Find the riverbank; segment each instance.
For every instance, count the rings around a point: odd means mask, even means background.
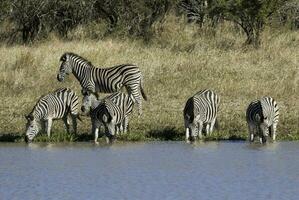
[[[1,59],[0,68],[1,97],[0,114],[0,141],[22,141],[21,136],[25,131],[25,120],[24,115],[29,113],[41,95],[46,94],[60,87],[70,87],[80,95],[80,85],[73,75],[68,76],[65,82],[58,82],[56,76],[59,66],[59,58],[65,52],[72,51],[88,59],[96,66],[106,67],[124,63],[132,63],[139,66],[144,76],[144,88],[149,100],[143,103],[143,115],[139,119],[135,108],[129,122],[130,134],[126,136],[121,136],[120,140],[137,141],[156,140],[184,140],[184,128],[182,112],[187,99],[199,90],[207,88],[214,90],[221,98],[219,115],[220,131],[207,139],[211,140],[234,139],[247,139],[247,127],[245,117],[245,111],[248,105],[252,100],[265,96],[271,96],[277,101],[280,108],[280,120],[278,126],[278,138],[282,140],[290,140],[299,139],[299,93],[299,65],[298,61],[299,43],[299,33],[294,31],[276,31],[268,29],[263,32],[262,39],[263,43],[260,49],[248,48],[243,45],[244,37],[230,26],[220,26],[213,37],[209,35],[207,30],[199,30],[191,26],[175,27],[165,25],[163,30],[149,44],[136,40],[118,38],[99,40],[62,41],[54,37],[48,41],[44,41],[30,46],[19,45],[13,46],[0,45],[0,52]],[[86,117],[78,125],[79,136],[66,135],[62,121],[54,121],[52,133],[60,133],[49,141],[85,141],[92,140],[92,136],[83,133],[88,133],[91,127],[90,119]],[[47,141],[46,136],[36,137],[36,141]]]
[[[120,135],[118,135],[116,141],[125,142],[140,142],[163,141],[184,141],[185,139],[184,135],[173,132],[168,132],[157,134],[147,135],[141,134],[131,133]],[[34,140],[34,142],[43,143],[43,142],[50,143],[78,142],[93,142],[94,137],[91,134],[85,133],[77,135],[62,133],[58,134],[58,133],[52,135],[50,139],[45,135],[38,135]],[[214,141],[243,141],[248,140],[247,135],[243,134],[242,135],[238,134],[234,135],[228,134],[224,134],[217,132],[215,132],[208,136],[204,137],[200,140],[205,142]],[[0,136],[0,142],[12,142],[21,143],[25,142],[24,137],[19,134],[4,134]],[[292,141],[299,140],[299,136],[291,134],[284,134],[279,136],[278,134],[277,141]],[[98,140],[101,143],[105,143],[105,138],[103,137]]]

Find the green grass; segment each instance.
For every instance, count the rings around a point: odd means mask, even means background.
[[[209,140],[247,139],[247,127],[245,117],[245,111],[248,105],[252,100],[265,96],[271,96],[276,99],[280,108],[280,121],[278,127],[278,140],[299,140],[299,65],[298,61],[299,43],[299,33],[294,31],[281,31],[266,29],[262,35],[262,45],[260,50],[243,46],[244,36],[232,26],[228,24],[221,25],[215,31],[205,27],[200,29],[194,25],[186,25],[173,16],[168,16],[166,20],[157,25],[155,37],[146,45],[142,41],[122,38],[106,38],[102,40],[92,40],[64,41],[54,38],[29,46],[18,45],[14,46],[0,45],[0,79],[1,89],[0,96],[1,100],[0,111],[0,141],[20,141],[25,131],[25,120],[24,115],[29,113],[41,95],[46,94],[60,87],[69,87],[73,89],[80,95],[80,85],[73,75],[68,76],[65,82],[57,82],[56,77],[59,66],[59,58],[65,51],[71,51],[83,56],[89,60],[96,66],[106,67],[124,63],[132,63],[139,66],[144,76],[145,91],[149,100],[143,103],[143,116],[138,119],[136,109],[130,119],[130,134],[120,136],[118,140],[125,141],[172,140],[184,140],[183,108],[187,99],[201,89],[208,88],[213,90],[219,94],[221,98],[219,117],[220,131],[204,139]],[[66,135],[62,121],[54,121],[52,132],[61,134],[55,134],[49,139],[44,135],[36,137],[36,141],[58,142],[69,141],[92,141],[92,136],[83,133],[89,133],[91,126],[89,118],[83,118],[83,122],[78,123],[79,136]]]

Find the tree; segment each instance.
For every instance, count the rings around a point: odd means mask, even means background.
[[[0,3],[0,22],[4,20],[8,16],[10,8],[10,4],[9,0],[1,0]]]
[[[212,23],[213,28],[219,21],[219,18],[220,20],[222,14],[219,9],[218,2],[215,0],[183,0],[179,2],[179,7],[186,13],[188,20],[188,22],[196,22],[202,28],[203,24],[210,20]]]
[[[171,6],[171,2],[175,2],[175,0],[97,0],[94,5],[94,8],[97,18],[105,20],[108,25],[110,33],[117,28],[121,28],[126,34],[135,36],[139,37],[148,38],[152,25],[157,21],[163,19],[165,15],[169,10]]]
[[[283,25],[287,25],[290,29],[299,29],[299,1],[295,0],[292,0],[287,2],[282,6],[281,6],[277,12],[275,18],[279,21],[277,22]]]
[[[264,28],[267,20],[286,0],[249,0],[251,1],[245,0],[219,0],[219,5],[220,9],[223,13],[226,19],[235,23],[240,26],[245,33],[247,37],[245,44],[256,46],[254,47],[259,47],[261,42],[260,39],[260,35]]]
[[[213,22],[221,17],[226,20],[231,21],[235,23],[242,28],[247,37],[245,44],[253,45],[257,48],[260,44],[260,35],[264,28],[265,24],[268,19],[286,0],[182,0],[180,6],[186,11],[188,19],[196,20],[200,24],[204,23],[204,18],[210,18]]]
[[[96,0],[96,1],[93,6],[95,11],[94,18],[99,19],[104,19],[108,25],[108,32],[111,33],[116,27],[118,23],[119,17],[118,9],[119,5],[120,2],[116,0]]]
[[[11,35],[11,40],[13,39],[14,40],[17,34],[21,32],[23,43],[27,43],[34,40],[36,38],[40,31],[41,28],[42,18],[49,12],[45,9],[48,2],[47,0],[15,0],[10,2],[10,6],[11,6],[9,15],[9,19],[14,23],[16,27]]]
[[[49,32],[53,31],[53,30],[58,32],[60,36],[66,38],[68,37],[68,33],[79,25],[82,24],[87,23],[91,16],[93,11],[93,5],[94,1],[92,0],[53,0],[49,3],[49,7],[50,13],[47,19],[48,24],[46,25],[50,28]]]

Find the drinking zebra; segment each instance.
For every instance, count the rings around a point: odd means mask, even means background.
[[[218,125],[217,119],[217,115],[219,107],[220,99],[216,93],[210,90],[202,90],[197,93],[193,96],[188,99],[185,106],[183,113],[184,113],[184,118],[186,133],[186,140],[194,140],[198,136],[200,139],[202,136],[202,131],[205,125],[205,129],[206,134],[210,134],[213,130],[215,123]]]
[[[115,135],[119,131],[126,133],[128,124],[128,118],[131,113],[133,108],[134,102],[132,97],[124,93],[120,92],[113,93],[113,94],[106,97],[102,100],[98,100],[97,96],[93,93],[86,91],[88,92],[83,92],[83,96],[84,95],[81,109],[83,113],[90,115],[92,124],[92,132],[95,136],[95,142],[97,142],[100,127],[102,124],[105,128],[105,134],[110,141]]]
[[[269,134],[271,136],[273,141],[275,141],[276,137],[276,130],[279,119],[279,108],[276,101],[273,98],[269,97],[264,97],[259,100],[256,100],[250,103],[247,109],[246,114],[246,118],[249,130],[249,138],[251,142],[253,142],[255,136],[258,136],[261,143],[265,143],[266,142],[266,138]]]
[[[93,66],[90,62],[76,54],[72,53],[64,53],[60,59],[61,63],[62,61],[57,77],[58,81],[63,81],[66,75],[73,73],[79,82],[83,90],[94,92],[111,93],[119,91],[124,86],[127,90],[129,95],[132,95],[134,99],[138,106],[138,110],[140,115],[142,114],[142,98],[147,101],[147,98],[143,89],[143,77],[140,70],[137,66],[129,64],[125,64],[112,67],[108,68],[98,68]]]
[[[41,125],[42,129],[47,130],[48,137],[50,137],[52,122],[55,119],[63,119],[64,123],[66,127],[67,133],[69,133],[70,125],[68,118],[70,114],[75,135],[77,131],[77,123],[76,119],[78,118],[80,119],[78,115],[79,105],[78,97],[75,92],[68,88],[61,88],[47,95],[40,98],[29,115],[26,115],[27,122],[26,126],[27,128],[25,140],[31,142],[38,133],[39,131],[39,125]]]

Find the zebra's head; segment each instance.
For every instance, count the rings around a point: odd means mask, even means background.
[[[73,73],[72,72],[71,57],[69,53],[64,53],[61,57],[60,59],[61,63],[59,71],[57,75],[57,80],[61,82],[62,81],[64,80],[65,76],[71,74],[69,73]]]
[[[36,120],[35,120],[33,115],[31,114],[27,115],[24,117],[27,119],[26,130],[25,141],[27,142],[31,142],[36,135],[38,134],[39,128]]]
[[[81,110],[84,115],[88,115],[90,112],[90,110],[96,108],[99,103],[98,97],[96,93],[90,92],[92,91],[82,89],[81,91],[83,95],[82,106],[81,105]]]
[[[186,135],[186,140],[191,141],[191,142],[194,141],[197,136],[198,125],[195,119],[194,119],[193,115],[185,114],[184,117],[185,121]]]
[[[109,107],[113,106],[114,105],[111,100],[107,99],[105,99],[105,101],[101,103],[101,106],[105,107],[103,108],[101,113],[100,117],[99,117],[101,121],[105,127],[106,131],[106,135],[108,138],[110,143],[111,142],[112,142],[114,138],[116,130],[116,113],[113,112]]]

